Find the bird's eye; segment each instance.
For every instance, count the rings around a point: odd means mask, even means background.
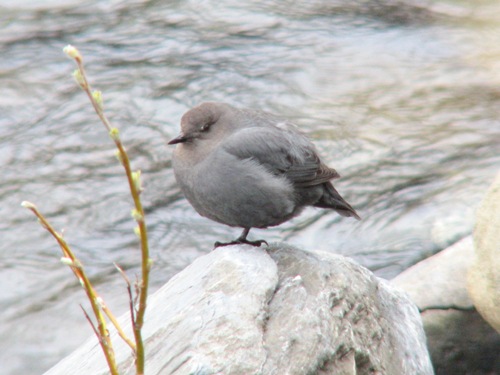
[[[205,123],[204,126],[203,124],[200,130],[203,132],[208,130],[212,124],[211,122],[207,122],[209,123]]]

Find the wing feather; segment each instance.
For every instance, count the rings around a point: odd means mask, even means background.
[[[336,171],[322,163],[318,156],[314,146],[305,135],[298,132],[276,127],[252,127],[238,131],[226,139],[221,146],[224,150],[240,159],[254,159],[275,175],[282,175],[298,187],[307,187],[322,184],[332,179],[340,177]]]

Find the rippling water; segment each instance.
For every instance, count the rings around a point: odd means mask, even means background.
[[[155,268],[151,277],[154,290],[196,257],[211,250],[214,241],[234,238],[239,231],[200,218],[182,197],[173,178],[167,141],[177,133],[180,116],[190,107],[207,99],[266,110],[292,119],[314,139],[326,161],[344,176],[335,186],[365,219],[360,222],[341,218],[332,213],[313,209],[277,228],[252,231],[251,238],[285,241],[304,248],[332,251],[350,256],[386,279],[471,232],[475,208],[500,166],[500,49],[499,4],[495,1],[432,1],[421,7],[394,1],[352,2],[238,1],[113,1],[4,1],[0,2],[0,161],[2,176],[0,184],[2,242],[0,246],[0,361],[3,374],[39,374],[92,334],[77,304],[86,300],[69,271],[59,263],[59,250],[53,241],[19,203],[24,200],[35,202],[57,228],[62,229],[111,306],[119,313],[126,309],[126,292],[111,263],[118,262],[132,275],[138,271],[138,248],[129,214],[131,207],[123,174],[113,155],[114,148],[85,98],[70,77],[73,63],[64,57],[61,49],[70,42],[83,52],[90,80],[104,92],[107,115],[120,130],[136,168],[142,169],[145,182],[145,202]]]

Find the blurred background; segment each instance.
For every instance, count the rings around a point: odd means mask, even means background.
[[[192,106],[208,100],[269,111],[295,122],[313,139],[325,161],[343,175],[335,186],[363,217],[361,222],[312,208],[288,223],[266,230],[252,230],[249,238],[284,241],[302,248],[345,254],[388,280],[408,267],[450,245],[473,231],[475,209],[500,167],[500,3],[494,0],[390,1],[152,1],[0,0],[0,232],[0,374],[40,374],[93,334],[78,305],[87,306],[83,292],[67,267],[61,264],[59,247],[28,210],[19,207],[22,200],[32,201],[66,237],[100,291],[117,316],[128,309],[126,289],[112,262],[124,267],[132,279],[139,271],[139,247],[130,213],[132,205],[124,175],[114,155],[114,146],[86,98],[70,77],[75,65],[61,51],[66,44],[73,44],[82,52],[93,88],[103,90],[106,112],[113,124],[119,128],[135,169],[142,169],[152,259],[152,292],[199,256],[210,252],[214,242],[234,239],[240,231],[201,218],[181,195],[171,171],[171,151],[166,143],[178,133],[180,116]]]

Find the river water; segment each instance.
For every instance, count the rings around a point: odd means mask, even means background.
[[[496,1],[429,1],[416,6],[400,1],[195,1],[36,1],[0,0],[0,203],[2,240],[0,247],[0,374],[40,374],[92,334],[78,304],[86,304],[83,292],[67,268],[61,264],[58,246],[20,203],[25,200],[33,201],[64,234],[110,306],[119,314],[127,309],[126,291],[112,264],[117,261],[132,277],[138,272],[139,253],[130,213],[131,203],[121,168],[114,157],[114,147],[85,97],[70,77],[75,66],[61,52],[66,43],[76,45],[84,56],[88,74],[94,87],[103,91],[107,116],[120,130],[135,169],[141,169],[145,184],[144,199],[154,262],[151,290],[155,290],[197,257],[210,251],[215,240],[231,240],[240,232],[199,217],[180,194],[173,177],[167,141],[178,133],[180,116],[193,105],[210,100],[269,111],[294,121],[314,140],[324,159],[344,176],[335,184],[340,192],[358,210],[364,221],[340,218],[332,212],[310,209],[292,221],[268,230],[253,230],[249,238],[284,241],[303,248],[335,252],[350,256],[383,278],[392,278],[407,267],[472,233],[475,209],[500,166],[500,4]]]

